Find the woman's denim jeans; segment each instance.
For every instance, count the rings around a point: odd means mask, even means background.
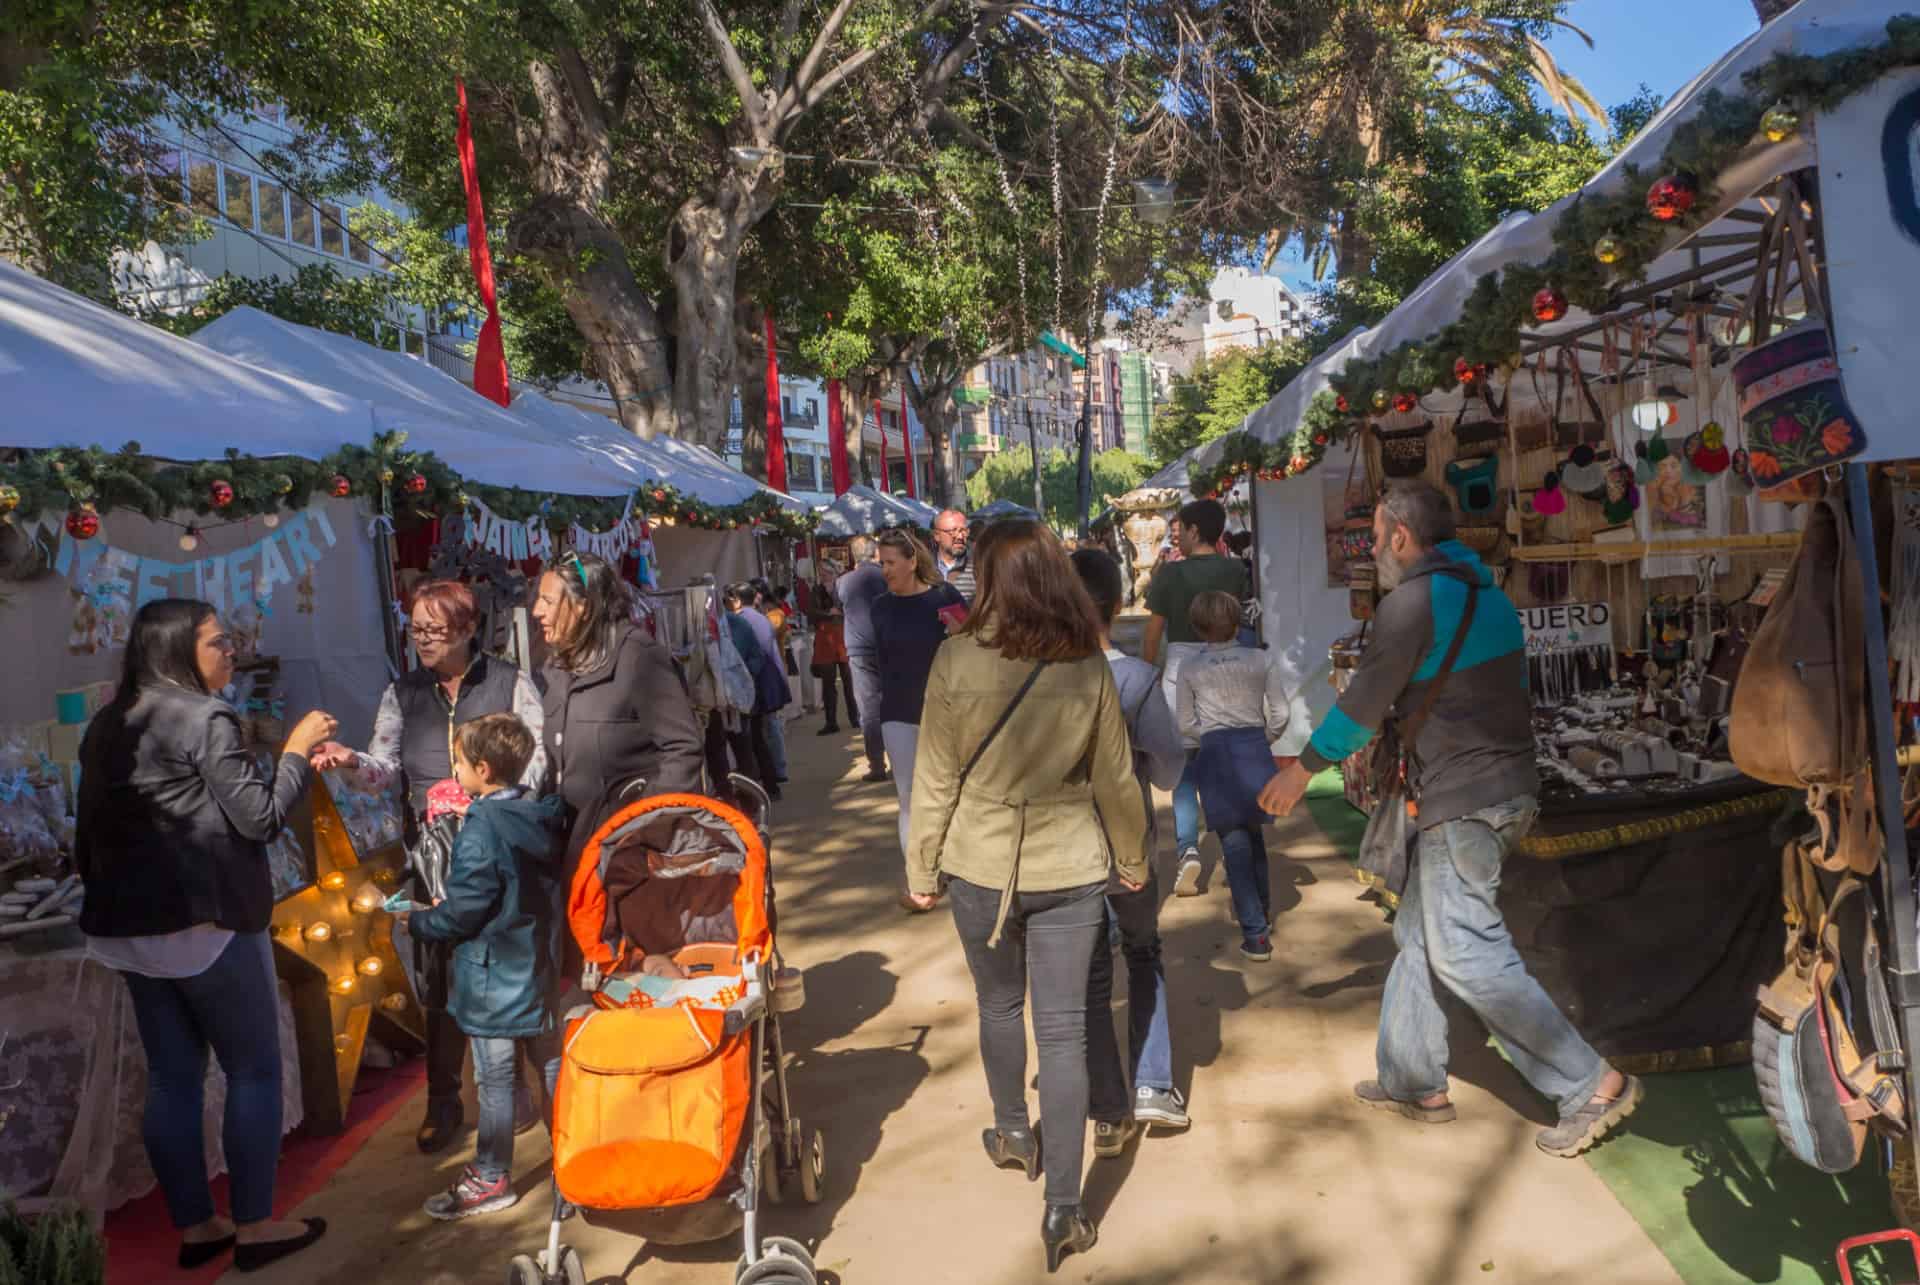
[[[1109,893],[1107,921],[1120,944],[1127,971],[1129,1059],[1134,1089],[1143,1085],[1164,1091],[1173,1087],[1167,989],[1158,924],[1158,883],[1152,874],[1140,891]],[[1087,988],[1088,1029],[1087,1044],[1091,1118],[1111,1123],[1131,1118],[1131,1103],[1113,1025],[1111,1006],[1114,972],[1110,938],[1103,939],[1093,952]]]
[[[272,1216],[282,1120],[278,993],[269,936],[264,932],[236,933],[216,961],[199,975],[185,978],[154,978],[124,972],[149,1070],[143,1134],[149,1157],[176,1229],[195,1226],[216,1216],[208,1184],[203,1133],[204,1091],[210,1047],[228,1080],[223,1127],[224,1152],[230,1172],[230,1210],[236,1223],[256,1223]]]
[[[1539,811],[1535,798],[1528,794],[1421,832],[1416,861],[1393,926],[1398,952],[1385,985],[1376,1059],[1381,1086],[1396,1099],[1413,1100],[1444,1092],[1448,1086],[1448,1028],[1436,987],[1444,986],[1480,1017],[1527,1081],[1557,1104],[1563,1117],[1591,1100],[1608,1068],[1526,970],[1497,906],[1503,856],[1529,831]]]
[[[1089,967],[1095,949],[1104,947],[1105,882],[1055,891],[1016,892],[998,945],[988,948],[1002,892],[955,878],[948,887],[956,925],[976,990],[981,1049],[997,1129],[1027,1130],[1025,1001],[1030,984],[1033,998],[1033,1026],[1039,1061],[1039,1095],[1044,1132],[1045,1201],[1051,1205],[1079,1204],[1089,1097],[1086,1026]]]

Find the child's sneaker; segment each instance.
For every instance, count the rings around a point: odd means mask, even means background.
[[[1181,897],[1198,896],[1200,879],[1202,872],[1199,849],[1193,845],[1180,849],[1174,884],[1174,895]]]
[[[424,1211],[431,1217],[441,1220],[453,1220],[496,1212],[512,1207],[519,1200],[506,1174],[491,1182],[481,1177],[470,1164],[463,1169],[460,1177],[449,1189],[430,1198],[425,1202]]]
[[[1272,959],[1272,949],[1270,937],[1264,934],[1256,938],[1243,940],[1239,951],[1245,959],[1255,962],[1266,962]]]
[[[1144,1085],[1137,1087],[1133,1115],[1137,1122],[1175,1129],[1187,1129],[1191,1122],[1183,1097],[1177,1088],[1159,1089]]]

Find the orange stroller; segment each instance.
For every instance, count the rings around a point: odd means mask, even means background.
[[[732,777],[740,796],[757,804],[757,817],[698,794],[674,794],[632,802],[615,811],[585,844],[571,882],[567,923],[585,958],[583,985],[592,1001],[569,1012],[553,1109],[554,1215],[544,1253],[513,1258],[507,1285],[584,1285],[584,1270],[577,1252],[559,1242],[563,1199],[590,1210],[666,1210],[725,1199],[741,1214],[744,1246],[734,1285],[815,1285],[810,1252],[791,1238],[758,1236],[759,1201],[796,1189],[809,1204],[821,1198],[825,1159],[823,1136],[793,1116],[777,1012],[799,1007],[798,973],[778,969],[766,832],[767,798],[752,781]],[[646,956],[670,955],[687,977],[670,980],[643,973]]]

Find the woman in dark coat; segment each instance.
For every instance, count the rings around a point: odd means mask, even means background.
[[[592,554],[562,553],[541,576],[533,614],[551,651],[543,707],[543,732],[555,787],[573,815],[568,869],[602,820],[619,805],[616,793],[634,779],[645,779],[647,795],[703,791],[703,740],[682,673],[668,649],[631,623],[628,591],[609,564]]]
[[[238,1269],[251,1272],[314,1242],[326,1230],[323,1220],[289,1223],[272,1220],[282,1121],[278,996],[268,930],[273,904],[267,849],[314,780],[309,754],[335,731],[335,719],[315,710],[298,721],[276,759],[263,763],[245,742],[236,710],[215,694],[232,683],[234,646],[210,603],[164,598],[142,606],[133,620],[118,692],[91,724],[84,739],[75,856],[86,894],[80,924],[95,959],[123,975],[149,1067],[143,1136],[181,1243],[178,1261],[183,1270],[198,1268],[233,1248]],[[202,1130],[204,1085],[209,1048],[228,1079],[223,1142],[231,1173],[231,1221],[217,1216],[208,1184]]]

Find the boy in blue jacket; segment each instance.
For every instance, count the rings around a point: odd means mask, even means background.
[[[532,797],[516,784],[535,750],[535,736],[517,716],[502,713],[482,716],[456,728],[452,759],[456,781],[474,799],[453,848],[444,900],[410,915],[409,928],[417,939],[454,944],[449,1013],[471,1041],[479,1107],[475,1157],[449,1189],[427,1200],[424,1211],[436,1219],[456,1219],[503,1210],[517,1202],[510,1180],[514,1140],[514,1064],[521,1046],[544,1076],[550,1109],[562,1050],[553,1007],[559,988],[566,879],[562,867],[567,835],[561,799]]]

